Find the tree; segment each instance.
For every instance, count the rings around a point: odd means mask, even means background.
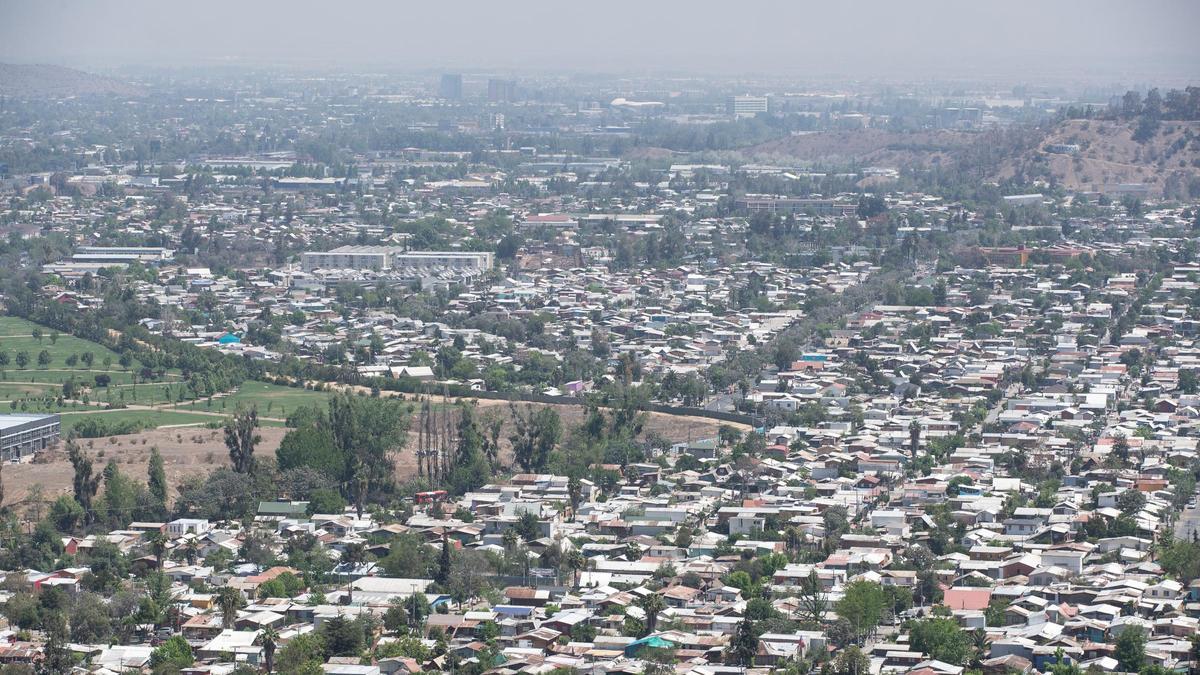
[[[910,642],[915,650],[925,652],[933,658],[956,665],[966,665],[971,652],[971,640],[953,619],[943,618],[933,618],[925,620],[909,622],[906,627],[910,635]]]
[[[1146,497],[1140,490],[1131,488],[1126,490],[1119,495],[1116,500],[1117,507],[1124,515],[1131,516],[1137,513],[1146,504]]]
[[[224,438],[229,454],[233,469],[237,473],[248,474],[254,469],[254,459],[253,454],[257,443],[261,441],[261,437],[257,432],[258,425],[257,406],[252,406],[248,409],[238,408],[233,417],[227,420],[224,429]]]
[[[153,446],[151,450],[148,467],[148,481],[147,485],[149,492],[158,503],[165,507],[167,502],[168,494],[168,488],[163,459],[157,447]]]
[[[511,528],[514,533],[526,542],[532,542],[539,538],[540,532],[540,522],[537,516],[531,511],[524,511]]]
[[[1194,369],[1186,368],[1179,371],[1177,383],[1177,388],[1181,393],[1188,394],[1195,394],[1200,388],[1200,378],[1197,377],[1197,371]]]
[[[187,539],[182,548],[184,551],[185,559],[189,565],[194,565],[199,557],[200,549],[200,544],[197,538],[192,537]]]
[[[582,483],[578,476],[571,476],[568,481],[568,495],[571,511],[571,521],[575,520],[578,507],[582,500]]]
[[[285,470],[300,467],[307,467],[341,480],[346,472],[346,460],[336,446],[333,435],[326,424],[310,423],[288,431],[275,452],[279,468]]]
[[[430,606],[424,594],[414,593],[404,601],[404,607],[410,627],[415,629],[421,626],[430,612]]]
[[[308,669],[314,664],[318,667],[316,672],[321,672],[320,667],[327,659],[327,653],[326,642],[323,634],[319,632],[311,632],[296,636],[290,640],[278,651],[276,667],[279,673],[297,673],[312,672]]]
[[[864,675],[870,671],[870,659],[854,644],[840,652],[834,662],[834,672],[838,675]]]
[[[828,609],[828,602],[825,596],[822,585],[815,569],[810,572],[809,576],[802,581],[799,598],[801,616],[804,621],[813,623],[818,625],[823,623]]]
[[[1126,625],[1116,640],[1113,656],[1117,659],[1120,669],[1125,672],[1140,672],[1145,662],[1146,633],[1139,627],[1134,625]]]
[[[167,539],[164,533],[160,530],[155,530],[150,535],[147,542],[156,560],[156,566],[158,570],[162,569],[164,556],[167,543]]]
[[[490,571],[488,563],[482,555],[475,551],[465,551],[455,556],[446,587],[452,600],[461,608],[465,602],[481,595],[486,590],[486,576]]]
[[[74,470],[73,481],[73,489],[76,501],[83,510],[83,521],[85,526],[91,523],[94,516],[92,505],[100,483],[101,475],[93,473],[93,467],[92,460],[83,453],[78,444],[72,440],[67,443],[68,456]]]
[[[535,412],[532,406],[527,406],[522,413],[514,404],[511,408],[513,415],[514,432],[510,437],[515,462],[526,472],[539,472],[545,467],[551,452],[560,439],[562,431],[561,421],[557,413],[550,407],[540,407]]]
[[[191,648],[187,641],[180,635],[176,635],[169,638],[151,652],[150,665],[157,673],[162,666],[172,666],[177,669],[188,667],[194,663],[194,656]]]
[[[452,554],[447,535],[443,534],[439,556],[438,566],[433,579],[442,585],[446,585],[449,581],[452,569]]]
[[[361,624],[357,621],[351,621],[342,616],[338,615],[324,622],[320,631],[324,638],[328,653],[332,656],[358,656],[362,650],[364,637]]]
[[[573,574],[573,585],[578,585],[580,573],[587,567],[587,559],[578,548],[573,548],[563,557],[563,564]]]
[[[320,488],[312,491],[309,496],[309,505],[308,507],[309,515],[316,514],[343,514],[347,503],[337,490]]]
[[[52,357],[49,351],[43,349],[38,353],[37,360],[38,366],[42,368],[48,367],[52,361]]]
[[[418,536],[409,533],[405,533],[393,538],[388,555],[381,559],[379,563],[388,576],[404,578],[428,578],[435,562],[432,549]]]
[[[25,369],[28,364],[30,359],[28,351],[18,351],[16,355],[15,359],[17,366],[21,369]]]
[[[645,612],[647,633],[653,633],[657,627],[658,616],[666,607],[663,597],[658,593],[651,593],[637,600],[639,607]]]
[[[229,586],[224,586],[217,592],[217,606],[222,616],[222,623],[224,628],[229,629],[233,627],[237,617],[237,612],[244,604],[244,598],[240,590]]]
[[[344,484],[350,487],[358,516],[362,515],[367,495],[371,489],[391,485],[394,471],[391,454],[403,446],[406,421],[404,410],[395,400],[378,398],[356,397],[344,393],[329,399],[329,424],[337,448],[347,460]]]
[[[43,621],[42,630],[46,635],[46,639],[43,649],[43,657],[39,665],[39,672],[54,675],[71,672],[74,665],[74,658],[68,647],[68,643],[70,638],[66,621],[62,611],[50,611]]]
[[[71,606],[69,620],[72,641],[79,643],[94,643],[107,641],[112,634],[112,622],[109,615],[108,607],[103,598],[96,593],[84,592],[78,594]]]
[[[872,633],[881,620],[886,603],[886,597],[878,583],[860,580],[852,582],[846,586],[843,598],[835,606],[838,616],[848,621],[858,639],[863,639]]]
[[[259,637],[263,648],[265,667],[268,674],[273,672],[274,668],[274,657],[277,645],[280,637],[277,631],[271,626],[267,626],[262,631]]]
[[[754,630],[753,623],[748,619],[744,619],[738,625],[725,653],[727,663],[739,666],[752,667],[758,647],[758,638]]]

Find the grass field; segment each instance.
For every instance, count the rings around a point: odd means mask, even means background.
[[[82,357],[84,353],[91,352],[95,358],[93,366],[102,369],[117,369],[118,355],[104,346],[69,335],[61,334],[52,341],[53,330],[17,317],[4,316],[0,318],[0,351],[8,351],[11,358],[21,351],[27,351],[32,363],[36,363],[37,354],[43,350],[47,351],[52,358],[51,367],[65,368],[65,360],[72,354]],[[40,341],[32,337],[34,329],[39,329],[44,334]],[[105,359],[109,360],[111,365],[106,368],[102,366]]]
[[[259,416],[282,419],[299,407],[310,405],[324,406],[331,393],[287,387],[256,381],[248,381],[243,383],[236,392],[214,399],[210,407],[206,401],[184,403],[171,409],[186,410],[196,410],[232,413],[240,404],[244,407],[257,406]]]
[[[61,414],[62,429],[64,433],[68,431],[81,421],[90,418],[96,418],[110,424],[116,424],[127,421],[137,421],[142,423],[145,428],[153,428],[169,425],[194,424],[204,425],[213,422],[221,423],[224,419],[210,415],[204,415],[168,410],[133,410],[120,409],[116,410],[91,413],[81,412]]]
[[[62,333],[51,340],[54,331],[17,317],[0,316],[0,353],[7,354],[8,364],[0,366],[0,412],[8,401],[20,399],[60,396],[62,384],[73,378],[80,386],[90,389],[87,395],[91,402],[139,404],[151,405],[173,400],[177,395],[173,389],[169,394],[167,387],[173,384],[177,387],[180,375],[176,372],[166,372],[162,381],[134,383],[135,373],[142,366],[135,361],[128,369],[121,366],[118,355],[102,345]],[[57,407],[26,401],[25,409],[58,411]],[[23,351],[28,354],[30,361],[24,368],[17,367],[16,354]],[[46,367],[37,364],[37,355],[44,350],[50,355],[51,361]],[[96,377],[102,374],[109,378],[109,387],[96,387]],[[92,353],[93,359],[90,368],[83,360],[84,353]],[[74,366],[68,366],[67,361],[72,355],[79,358]],[[40,341],[31,336],[38,328],[43,336]]]

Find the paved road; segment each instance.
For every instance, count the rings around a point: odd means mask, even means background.
[[[1192,508],[1194,509],[1184,509],[1177,520],[1175,527],[1174,536],[1178,539],[1192,540],[1194,534],[1200,539],[1200,509]]]

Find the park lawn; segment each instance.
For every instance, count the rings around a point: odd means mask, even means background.
[[[53,357],[52,366],[64,367],[64,360],[73,353],[82,356],[85,352],[91,352],[95,358],[94,365],[101,368],[104,357],[110,358],[114,369],[119,358],[116,353],[101,345],[66,334],[60,334],[55,342],[51,342],[52,329],[15,317],[0,317],[0,351],[8,351],[13,358],[18,351],[28,351],[32,363],[36,363],[36,355],[44,349]],[[31,335],[35,328],[42,330],[43,336],[40,342]]]
[[[104,373],[109,375],[111,384],[127,384],[132,383],[133,373],[117,369],[105,370],[99,365],[94,369],[56,367],[53,363],[49,368],[43,369],[32,366],[22,369],[16,368],[15,364],[11,364],[6,368],[0,369],[0,383],[11,383],[15,384],[36,383],[61,384],[73,377],[79,384],[93,385],[97,374]]]
[[[156,410],[137,410],[120,409],[116,410],[93,413],[65,413],[61,415],[62,432],[66,433],[80,421],[90,417],[95,417],[103,420],[108,423],[118,423],[130,420],[134,420],[142,422],[146,428],[155,428],[168,425],[221,423],[224,419],[214,416],[172,411]]]
[[[118,400],[128,404],[155,405],[174,401],[174,397],[168,397],[166,389],[170,382],[158,381],[154,382],[140,382],[136,384],[125,383],[109,385],[113,392],[113,400]],[[93,389],[93,393],[105,400],[107,399],[103,389]],[[124,392],[124,399],[120,398],[120,392]],[[174,390],[178,385],[170,387]]]
[[[27,335],[31,335],[33,329],[39,325],[18,317],[10,316],[0,316],[0,337],[8,336]],[[48,335],[52,330],[42,326],[43,331]]]
[[[183,411],[189,409],[231,413],[240,405],[244,407],[257,406],[259,416],[282,419],[300,407],[308,405],[325,406],[331,394],[327,392],[322,392],[276,385],[257,381],[245,381],[236,392],[214,399],[210,408],[205,401],[185,403],[177,408]]]
[[[54,383],[0,383],[0,401],[6,401],[31,397],[41,397],[48,396],[57,397],[61,392],[61,387]]]

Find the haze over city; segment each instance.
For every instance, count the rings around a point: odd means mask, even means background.
[[[0,60],[81,67],[214,65],[287,66],[325,69],[366,67],[405,70],[447,68],[703,74],[918,80],[945,77],[1041,77],[1061,81],[1073,74],[1104,82],[1193,77],[1200,62],[1200,46],[1193,36],[1200,19],[1200,6],[1187,0],[1042,2],[1034,0],[971,2],[932,0],[916,2],[867,1],[842,3],[681,1],[580,3],[541,1],[456,3],[453,11],[435,3],[285,1],[180,3],[144,1],[92,2],[6,0],[0,4]]]

